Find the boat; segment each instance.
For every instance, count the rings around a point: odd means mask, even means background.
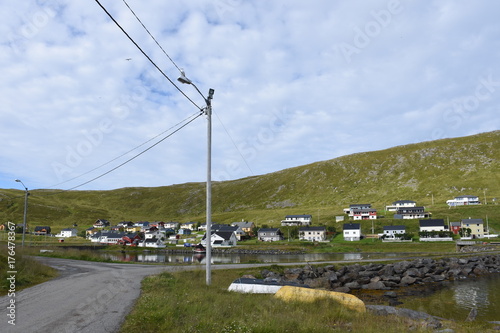
[[[197,244],[197,245],[193,247],[193,251],[196,253],[206,253],[206,248],[201,244]]]

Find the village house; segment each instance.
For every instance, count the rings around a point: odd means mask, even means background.
[[[370,208],[366,208],[364,209],[354,209],[353,208],[351,217],[352,216],[354,220],[366,220],[377,219],[377,213],[376,209]]]
[[[180,225],[181,229],[188,229],[192,231],[196,230],[197,222],[187,222]]]
[[[110,226],[110,222],[108,220],[104,219],[99,219],[95,221],[93,225],[94,228],[99,228],[101,229]]]
[[[180,223],[178,222],[169,221],[171,222],[166,222],[164,223],[164,227],[167,229],[172,229],[176,230],[179,229]]]
[[[419,226],[420,232],[424,232],[425,231],[429,232],[436,231],[448,231],[448,227],[445,224],[443,219],[429,219],[427,220],[420,220],[419,222]]]
[[[299,230],[299,240],[316,241],[320,242],[326,240],[326,227],[322,226],[308,226],[304,227],[300,227]]]
[[[239,227],[237,226],[233,226],[222,224],[216,224],[212,226],[211,230],[214,231],[231,232],[235,233],[235,235],[238,241],[242,241],[240,240],[246,235],[244,231]]]
[[[450,231],[454,233],[452,234],[458,235],[461,229],[462,225],[462,223],[460,222],[450,222]]]
[[[360,240],[362,236],[360,223],[345,223],[347,224],[343,224],[343,236],[344,240],[349,241],[358,241]]]
[[[406,232],[406,227],[403,225],[397,225],[393,226],[384,226],[383,229],[383,236],[387,239],[393,239],[398,238]]]
[[[368,209],[372,208],[371,205],[372,204],[352,204],[348,207],[350,208],[344,208],[343,212],[349,216],[349,217],[353,217],[353,211],[355,210]]]
[[[51,232],[51,228],[48,226],[35,226],[35,228],[33,234],[36,235],[49,235]]]
[[[421,206],[417,206],[413,207],[403,207],[398,209],[394,215],[393,219],[420,219],[429,218],[431,214],[429,212],[425,212],[425,207]]]
[[[281,226],[303,226],[310,225],[312,221],[312,216],[307,214],[303,214],[305,215],[286,215],[284,220],[281,221]]]
[[[237,244],[237,240],[236,236],[234,232],[226,231],[212,231],[210,239],[212,248],[213,247],[229,247],[236,246]],[[207,244],[206,239],[206,233],[201,240],[201,243],[205,248]]]
[[[75,228],[65,228],[60,231],[60,233],[56,234],[56,237],[67,238],[72,237],[76,237],[77,235],[77,229]]]
[[[277,241],[283,240],[283,235],[280,229],[278,228],[260,228],[258,231],[258,238],[260,241],[264,241],[268,242]]]
[[[484,231],[484,224],[482,219],[475,219],[470,218],[466,219],[461,219],[462,228],[467,228],[471,229],[471,237],[474,238],[483,238],[485,234]]]
[[[165,248],[166,246],[162,240],[160,239],[153,238],[150,238],[146,239],[142,240],[144,241],[139,241],[137,245],[138,247],[157,248]]]
[[[253,231],[254,227],[255,229],[255,225],[253,222],[243,221],[241,222],[235,222],[231,223],[231,226],[238,226],[244,232],[248,235],[253,236],[254,236]]]
[[[461,195],[463,196],[458,196],[453,199],[445,201],[450,206],[470,205],[476,205],[480,204],[479,198],[478,196],[470,195]]]
[[[407,208],[416,207],[416,202],[411,200],[399,200],[394,202],[390,205],[386,206],[386,211],[397,211],[401,208]]]

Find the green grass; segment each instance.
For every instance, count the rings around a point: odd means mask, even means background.
[[[15,253],[15,268],[16,287],[15,290],[16,292],[28,287],[50,280],[58,275],[57,270],[42,264],[25,254],[25,252],[20,248],[16,248]],[[6,272],[14,270],[8,266],[9,261],[8,256],[9,256],[7,246],[0,246],[0,295],[6,295],[10,288],[10,284],[7,278],[11,275]]]
[[[205,272],[201,270],[188,272],[166,273],[146,278],[143,282],[141,296],[132,312],[128,315],[120,332],[138,331],[143,332],[257,332],[404,332],[408,331],[429,332],[419,324],[408,320],[391,316],[387,317],[378,317],[368,313],[360,314],[347,309],[330,299],[320,299],[312,303],[288,302],[276,298],[272,295],[264,294],[248,294],[229,292],[227,288],[233,280],[245,274],[251,274],[260,278],[260,270],[254,269],[240,270],[212,271],[212,286],[205,285]],[[456,332],[470,332],[485,331],[489,326],[483,323],[460,323],[446,322],[445,327],[451,328]],[[277,267],[267,267],[272,270]]]
[[[433,213],[433,217],[453,221],[468,217],[488,219],[491,228],[500,232],[500,206],[497,201],[493,204],[492,198],[500,198],[500,130],[467,137],[440,140],[408,145],[377,151],[355,154],[292,168],[268,174],[221,182],[214,181],[212,191],[212,218],[215,223],[229,223],[243,220],[252,221],[258,225],[278,226],[286,214],[312,214],[314,225],[322,224],[342,229],[342,223],[335,223],[335,216],[344,214],[342,209],[353,203],[371,203],[383,217],[374,223],[375,233],[381,232],[383,225],[405,224],[410,232],[418,232],[418,220],[394,220],[391,213],[382,212],[385,206],[397,200],[404,199],[413,200]],[[28,223],[32,230],[36,225],[49,225],[55,233],[76,223],[79,230],[87,229],[96,219],[105,218],[115,224],[121,221],[205,221],[205,183],[187,183],[163,187],[147,188],[125,188],[108,191],[80,191],[32,190],[29,198]],[[23,223],[24,193],[20,190],[0,190],[0,224],[9,221]],[[488,205],[447,208],[445,201],[461,194],[478,195],[482,201],[486,200]],[[363,233],[371,233],[372,222],[362,221]]]

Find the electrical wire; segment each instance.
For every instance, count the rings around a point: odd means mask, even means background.
[[[195,106],[201,111],[202,109],[174,83],[174,81],[167,76],[159,67],[146,53],[134,40],[124,29],[98,0],[95,0],[97,3],[102,9],[109,17],[127,37],[139,50],[151,63],[177,90],[183,95]]]
[[[83,186],[92,182],[114,171],[135,159],[148,151],[176,133],[205,113],[201,112],[193,118],[181,126],[171,133],[161,139],[142,151],[135,155],[113,168],[85,182],[71,188],[43,195],[37,195],[40,196],[46,196],[53,195],[73,190]]]
[[[135,150],[143,146],[148,143],[167,132],[174,128],[178,126],[192,117],[198,116],[200,114],[196,113],[195,113],[178,123],[172,126],[168,129],[162,132],[146,141],[139,145],[110,160],[109,161],[98,166],[84,173],[66,180],[64,181],[48,187],[48,188],[52,188],[69,182],[73,180],[77,179],[88,174],[109,164],[113,162]]]
[[[166,52],[163,48],[151,33],[146,27],[144,24],[132,9],[126,1],[127,0],[122,0],[124,3],[142,26],[146,31],[149,35],[155,42],[162,51],[166,56],[179,71],[182,75],[183,73],[183,72],[177,65],[173,60]]]

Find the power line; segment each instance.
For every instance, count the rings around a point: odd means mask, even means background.
[[[100,0],[95,0],[97,3],[102,9],[109,17],[127,37],[139,50],[151,63],[177,90],[183,95],[195,106],[201,111],[202,109],[174,83],[174,81],[169,78],[159,67],[145,52],[124,29],[114,18],[99,1]]]
[[[160,136],[174,128],[178,126],[192,117],[197,116],[199,116],[197,112],[178,123],[172,126],[168,129],[162,132],[146,141],[139,145],[110,160],[109,161],[98,166],[84,173],[64,181],[48,187],[50,188],[55,187],[66,183],[79,178],[88,174],[109,164],[128,154],[133,151],[141,147]]]
[[[136,14],[131,8],[125,0],[122,0],[131,12],[142,26],[163,52],[172,63],[179,71],[182,75],[182,71],[173,60],[166,52],[163,48],[151,33],[146,27],[140,19]]]
[[[193,118],[184,124],[168,135],[156,142],[152,145],[115,167],[85,182],[71,188],[48,194],[45,196],[53,195],[73,190],[83,186],[92,182],[114,171],[138,157],[148,151],[176,133],[199,117],[205,113],[201,112]]]

